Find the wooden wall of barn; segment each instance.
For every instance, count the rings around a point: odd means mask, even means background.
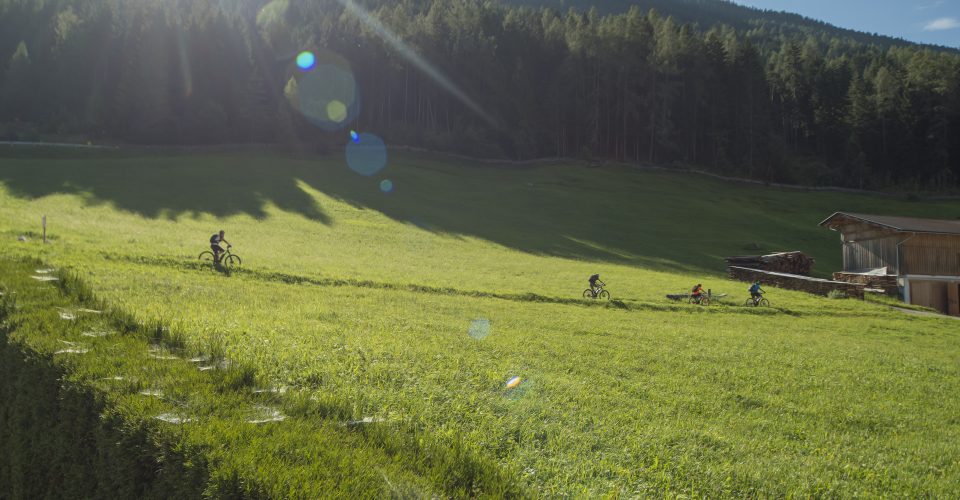
[[[845,272],[852,272],[863,271],[888,266],[888,273],[898,274],[897,245],[901,238],[894,236],[862,240],[848,241],[843,244],[843,259]]]
[[[960,235],[943,235],[919,234],[911,238],[909,235],[901,246],[901,262],[903,266],[903,275],[960,276]]]
[[[945,314],[956,316],[960,316],[960,282],[953,281],[909,280],[910,303],[913,304],[933,308]]]

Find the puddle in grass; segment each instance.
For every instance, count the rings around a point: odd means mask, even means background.
[[[89,349],[83,348],[66,348],[68,349],[63,349],[55,351],[54,354],[84,354],[89,352]]]
[[[158,345],[150,345],[148,348],[148,356],[153,359],[170,361],[175,360],[179,360],[180,358],[172,353],[168,350],[162,346]]]
[[[280,387],[266,388],[258,388],[251,390],[255,394],[284,394],[289,390],[285,385]]]
[[[84,354],[90,351],[89,345],[88,346],[74,342],[58,339],[58,341],[68,347],[55,351],[54,355],[55,354]]]
[[[231,366],[230,362],[226,360],[223,360],[218,363],[215,363],[207,365],[199,365],[198,367],[199,371],[223,370],[227,369]],[[197,362],[210,362],[208,360]]]
[[[88,331],[81,334],[83,337],[98,338],[104,337],[115,334],[115,332],[107,331]]]
[[[160,354],[152,354],[148,355],[153,359],[170,361],[171,360],[176,360],[181,359],[176,356],[167,354],[168,355]]]
[[[345,422],[340,425],[350,427],[369,424],[385,422],[385,419],[381,417],[364,417],[363,419],[357,420],[353,420]]]
[[[184,417],[183,416],[171,413],[163,413],[153,418],[167,423],[176,424],[190,423],[193,419]]]
[[[255,424],[259,424],[284,421],[287,417],[278,410],[277,409],[264,406],[256,406],[251,419],[246,420],[247,423]]]
[[[61,318],[67,320],[75,320],[78,316],[78,314],[101,314],[101,311],[94,310],[90,309],[80,308],[76,309],[64,308],[57,308]]]

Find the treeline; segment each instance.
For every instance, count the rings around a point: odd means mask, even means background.
[[[380,135],[390,144],[405,144],[474,155],[520,159],[557,156],[657,163],[681,162],[726,174],[775,181],[873,188],[892,186],[944,189],[955,187],[960,179],[960,55],[913,46],[878,47],[824,32],[800,35],[760,23],[748,31],[722,26],[701,30],[653,10],[633,9],[618,15],[512,7],[476,0],[410,0],[364,3],[374,17],[454,83],[483,113],[473,110],[388,41],[388,37],[335,0],[0,0],[0,134],[12,138],[71,134],[139,143],[186,144],[265,142],[342,145],[345,137],[317,128],[299,114],[288,98],[301,74],[292,61],[301,49],[329,50],[349,61],[360,90],[360,111],[352,127]]]
[[[779,42],[780,35],[799,36],[814,35],[848,39],[867,44],[873,44],[886,48],[895,45],[914,45],[902,39],[871,33],[860,32],[831,25],[825,22],[793,13],[755,8],[735,3],[729,0],[502,0],[507,4],[519,6],[553,8],[563,11],[574,9],[586,12],[594,8],[602,14],[617,14],[626,12],[632,7],[637,7],[645,11],[655,9],[683,23],[694,23],[705,29],[721,25],[726,25],[745,32],[761,27],[765,35],[765,40],[754,40],[762,44],[766,39],[775,44]]]

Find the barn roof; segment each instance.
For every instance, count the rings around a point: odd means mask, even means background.
[[[839,223],[854,220],[903,232],[960,235],[960,220],[929,219],[893,216],[874,215],[836,212],[819,224],[834,230]]]

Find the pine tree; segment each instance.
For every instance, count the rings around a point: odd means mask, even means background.
[[[20,41],[9,60],[3,81],[2,106],[4,116],[15,121],[27,119],[34,103],[31,98],[32,94],[29,90],[33,80],[33,70],[29,51],[25,41]]]

